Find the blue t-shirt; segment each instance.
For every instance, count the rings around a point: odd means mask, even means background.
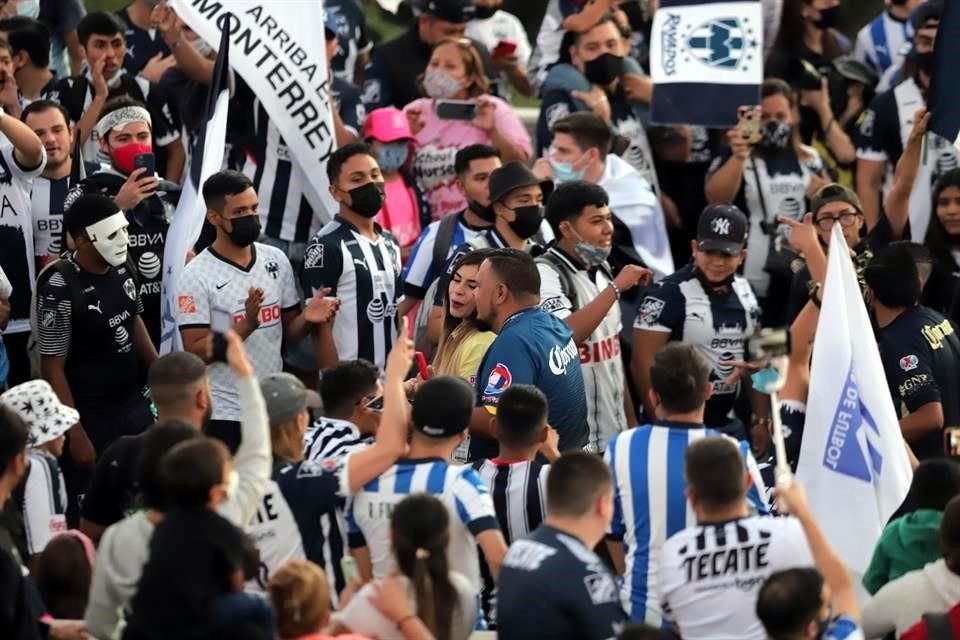
[[[528,384],[536,386],[546,395],[549,405],[548,423],[559,433],[559,449],[562,451],[585,447],[588,437],[586,398],[578,348],[574,342],[572,331],[566,323],[538,307],[532,307],[518,312],[507,319],[497,337],[488,349],[480,365],[476,383],[477,400],[480,406],[495,408],[502,392],[513,384]],[[471,441],[471,459],[494,458],[497,453],[496,441],[474,437]]]

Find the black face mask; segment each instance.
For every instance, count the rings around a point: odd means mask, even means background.
[[[913,56],[916,63],[918,70],[924,72],[928,77],[932,77],[934,70],[935,63],[934,52],[932,51],[922,53],[918,53]]]
[[[479,217],[485,221],[490,222],[495,222],[495,214],[490,205],[484,206],[475,201],[469,200],[468,203],[468,208]]]
[[[603,54],[599,57],[585,63],[584,70],[584,74],[589,81],[594,84],[605,87],[621,76],[623,72],[623,58],[608,52]]]
[[[533,236],[540,228],[544,215],[544,210],[542,205],[531,205],[527,206],[523,206],[512,209],[516,216],[514,221],[508,223],[512,231],[520,238],[526,240]]]
[[[840,7],[839,5],[837,6],[820,10],[821,17],[813,23],[821,30],[831,28],[836,24],[839,17]]]
[[[628,20],[632,32],[643,31],[645,26],[645,20],[642,7],[638,1],[624,3],[619,6],[620,10],[624,12]]]
[[[231,229],[228,233],[231,242],[240,247],[246,247],[252,244],[259,238],[261,230],[259,215],[254,214],[237,218],[231,220]]]
[[[483,20],[491,18],[500,8],[500,6],[482,6],[476,5],[475,8],[474,19],[479,20]]]
[[[380,182],[371,182],[364,185],[352,189],[347,192],[350,196],[350,209],[359,215],[369,218],[375,217],[382,207],[385,201],[384,183]]]

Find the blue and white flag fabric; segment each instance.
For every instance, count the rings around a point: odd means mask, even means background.
[[[874,546],[889,518],[906,496],[912,477],[912,472],[885,376],[877,345],[852,262],[846,251],[830,251],[820,316],[815,337],[807,408],[797,478],[805,487],[812,511],[830,543],[850,570],[862,575],[868,567]],[[834,225],[831,247],[846,247],[839,225]]]
[[[178,205],[165,242],[161,291],[161,335],[160,354],[183,349],[177,325],[177,282],[186,262],[187,254],[194,246],[202,230],[207,208],[201,192],[202,185],[208,177],[222,168],[225,151],[229,96],[229,31],[225,29],[221,32],[220,43],[207,99],[206,113],[197,142],[192,154],[189,174],[183,185]]]
[[[654,123],[698,125],[715,128],[730,128],[738,122],[738,107],[758,105],[763,77],[763,10],[760,0],[719,1],[713,0],[661,0],[653,20],[650,54],[650,65],[653,88],[651,118]]]
[[[932,75],[928,101],[931,117],[928,128],[952,143],[960,150],[960,94],[956,80],[955,68],[960,56],[960,5],[956,2],[945,2],[938,27],[934,50],[934,71]]]

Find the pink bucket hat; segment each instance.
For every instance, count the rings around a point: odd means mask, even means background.
[[[394,107],[383,107],[372,111],[368,114],[363,126],[363,136],[365,140],[372,138],[385,143],[408,139],[412,140],[414,137],[410,129],[406,113]]]

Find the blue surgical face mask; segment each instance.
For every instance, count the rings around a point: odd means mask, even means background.
[[[588,268],[597,267],[604,263],[610,254],[612,247],[598,247],[586,241],[571,227],[574,234],[578,239],[574,249],[578,256]]]
[[[554,152],[551,148],[546,156],[553,172],[554,181],[559,184],[560,183],[582,180],[585,174],[585,169],[577,170],[573,168],[574,162],[563,162],[554,159]]]
[[[21,16],[37,19],[39,17],[40,7],[39,0],[21,0],[17,6],[17,13]]]
[[[378,151],[378,163],[382,171],[389,172],[396,172],[405,165],[409,155],[409,147],[407,142],[395,142],[381,145]]]

